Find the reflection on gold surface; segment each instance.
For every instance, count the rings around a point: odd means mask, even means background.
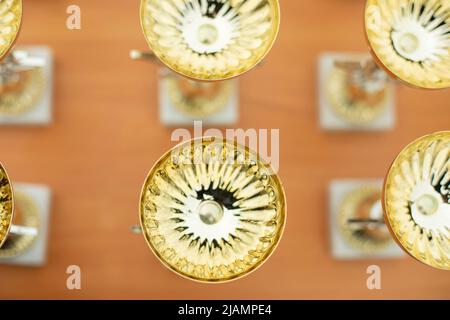
[[[0,163],[0,249],[5,242],[8,235],[9,228],[10,228],[13,216],[13,194],[11,184],[5,170]]]
[[[237,76],[251,69],[259,63],[271,49],[277,35],[279,26],[279,0],[141,0],[141,22],[148,44],[158,58],[171,69],[185,76],[199,80],[221,80]]]
[[[232,280],[246,275],[260,266],[271,254],[279,242],[284,226],[286,215],[284,191],[277,175],[253,152],[241,146],[216,138],[204,138],[186,142],[164,155],[150,172],[144,185],[141,197],[141,224],[148,243],[153,251],[165,265],[180,275],[195,280],[209,282],[219,282]]]
[[[385,213],[392,232],[400,244],[408,253],[421,262],[436,268],[450,270],[450,130],[426,136],[415,141],[405,148],[395,160],[389,171],[385,182],[384,197]]]
[[[385,73],[373,64],[362,61],[350,61],[337,61],[331,70],[326,83],[326,97],[329,104],[336,113],[343,118],[348,121],[355,124],[365,124],[374,121],[385,111],[388,97],[389,83]]]
[[[378,222],[383,216],[381,204],[381,193],[379,188],[368,186],[364,186],[350,192],[344,199],[340,207],[338,216],[339,228],[346,241],[353,247],[359,250],[369,253],[385,249],[388,245],[392,243],[392,239],[386,226]],[[375,221],[372,223],[368,222]]]
[[[203,82],[195,81],[179,76],[170,76],[165,79],[168,86],[168,94],[172,104],[174,106],[179,110],[190,116],[205,117],[219,112],[226,106],[230,99],[232,93],[233,85],[230,81],[216,82]]]
[[[42,97],[45,87],[45,83],[44,72],[42,68],[34,68],[25,71],[17,72],[11,75],[14,79],[9,79],[9,81],[0,87],[0,115],[15,115],[22,114],[31,110],[35,106]]]
[[[16,191],[14,197],[16,202],[13,221],[15,225],[21,225],[25,227],[38,228],[39,224],[39,210],[34,200],[23,192]],[[9,234],[6,240],[0,250],[0,258],[10,258],[19,255],[28,249],[33,244],[37,237],[34,235],[23,235]]]
[[[376,57],[387,70],[401,80],[414,86],[425,88],[443,88],[450,87],[450,0],[368,0],[366,8],[366,31],[369,42]]]
[[[20,29],[21,24],[22,12],[22,0],[2,0],[0,3],[0,60],[10,51],[15,41]]]

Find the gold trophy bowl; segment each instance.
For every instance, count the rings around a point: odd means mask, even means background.
[[[223,80],[236,77],[248,71],[260,63],[271,49],[278,33],[280,17],[280,13],[278,0],[141,0],[141,25],[149,46],[157,58],[169,68],[182,75],[195,80],[208,81]]]
[[[33,199],[24,193],[20,192],[14,194],[12,185],[4,168],[0,163],[0,258],[11,258],[19,255],[31,247],[37,237],[39,225],[39,211]],[[18,204],[15,206],[15,201]]]
[[[216,113],[222,110],[227,104],[231,98],[233,91],[233,85],[230,81],[215,82],[194,81],[188,78],[176,75],[172,76],[167,76],[165,79],[168,89],[168,95],[173,106],[185,114],[189,116],[205,117]]]
[[[386,110],[386,102],[389,97],[389,79],[385,72],[377,67],[372,60],[368,61],[350,58],[345,61],[341,60],[337,60],[330,71],[326,84],[326,98],[329,104],[335,113],[349,122],[358,125],[363,125],[371,122],[378,118]]]
[[[141,195],[140,210],[141,229],[150,248],[164,265],[179,275],[192,280],[211,283],[225,282],[240,278],[255,270],[265,262],[277,247],[283,232],[286,218],[286,204],[284,191],[278,177],[268,165],[253,151],[236,143],[218,138],[201,138],[184,142],[165,154],[161,158],[151,170],[144,184]]]
[[[398,244],[410,255],[421,262],[438,269],[450,270],[450,131],[444,131],[422,137],[408,145],[398,156],[394,161],[386,177],[383,193],[383,204],[387,225]]]
[[[415,87],[430,89],[449,88],[450,82],[450,0],[366,0],[365,21],[366,35],[376,62],[391,75],[408,84]]]
[[[28,54],[27,50],[12,50],[21,28],[23,7],[22,0],[2,0],[0,3],[0,116],[13,117],[23,114],[31,110],[41,100],[45,86],[45,78],[43,68],[44,61]]]
[[[2,60],[10,51],[14,45],[20,30],[22,18],[22,0],[4,0],[0,2],[0,60]]]
[[[393,242],[389,232],[384,224],[379,222],[383,215],[383,210],[381,204],[381,192],[379,188],[372,186],[362,186],[347,194],[343,200],[338,213],[339,228],[343,237],[352,247],[364,252],[371,253],[378,251],[383,250]]]
[[[14,203],[12,186],[6,172],[0,163],[0,249],[6,241],[10,228],[12,224],[14,207]]]

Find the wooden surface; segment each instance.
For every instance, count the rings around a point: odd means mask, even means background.
[[[450,110],[450,91],[424,91],[398,86],[398,124],[394,131],[386,133],[326,133],[317,128],[316,65],[318,55],[325,51],[367,51],[363,28],[363,1],[319,0],[281,0],[282,22],[279,39],[264,65],[241,78],[241,117],[237,128],[281,128],[281,176],[287,192],[288,218],[286,231],[278,250],[260,270],[239,281],[222,285],[202,285],[185,280],[166,270],[150,252],[142,236],[130,234],[129,227],[138,222],[138,202],[141,185],[150,167],[173,144],[170,140],[171,130],[158,123],[156,100],[156,66],[128,59],[129,49],[146,49],[138,18],[139,0],[77,0],[82,10],[82,31],[70,31],[65,28],[66,9],[73,1],[25,0],[24,24],[18,44],[45,44],[53,48],[56,60],[55,77],[55,123],[48,127],[0,127],[1,159],[14,181],[48,184],[54,192],[48,266],[36,269],[0,266],[0,298],[281,298],[298,299],[323,298],[450,298],[450,278],[448,273],[428,268],[409,258],[393,261],[375,261],[337,262],[330,257],[327,221],[327,187],[330,179],[382,177],[396,153],[407,143],[421,135],[449,128]],[[366,288],[366,267],[376,263],[382,267],[382,291],[371,291]],[[82,291],[66,290],[66,268],[74,263],[82,268]]]

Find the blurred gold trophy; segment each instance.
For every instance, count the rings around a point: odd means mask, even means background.
[[[39,210],[35,202],[24,192],[13,193],[12,185],[3,166],[0,163],[0,259],[11,258],[19,256],[29,249],[36,240],[38,235],[40,220]],[[14,205],[16,201],[17,206]]]
[[[384,245],[387,240],[385,226],[387,226],[393,237],[402,249],[417,260],[437,269],[450,270],[450,130],[425,136],[409,144],[397,157],[390,168],[384,181],[384,186],[381,194],[375,189],[365,189],[349,197],[340,217],[340,224],[343,231],[352,242],[364,243],[369,252]],[[380,218],[381,207],[384,211],[384,220]]]
[[[33,50],[17,50],[11,51],[13,47],[20,30],[22,19],[22,0],[6,0],[0,2],[0,104],[0,116],[5,117],[15,117],[28,112],[35,107],[42,98],[45,86],[45,75],[43,69],[46,63],[46,59],[32,54]]]
[[[326,99],[335,112],[352,124],[366,125],[379,117],[386,105],[386,101],[389,97],[389,82],[392,77],[410,86],[427,89],[450,88],[450,0],[367,0],[365,11],[365,26],[367,39],[371,49],[372,58],[344,58],[336,59],[334,66],[329,74],[326,85]]]
[[[355,57],[337,58],[328,75],[328,78],[325,84],[326,88],[326,98],[333,111],[351,124],[360,125],[365,125],[372,122],[382,115],[387,107],[388,100],[391,98],[389,77],[384,72],[375,65],[372,59],[360,56],[362,57]]]
[[[248,148],[221,138],[201,138],[184,142],[162,156],[149,173],[142,190],[140,206],[140,219],[142,231],[150,248],[164,265],[179,275],[192,280],[211,283],[231,281],[247,275],[262,265],[274,251],[282,235],[286,219],[286,203],[284,191],[279,178],[268,165],[254,152]]]
[[[342,236],[349,245],[361,252],[369,254],[377,252],[381,252],[385,250],[391,245],[392,241],[389,231],[382,221],[383,215],[383,211],[381,203],[381,190],[374,185],[367,183],[356,188],[347,194],[343,199],[339,207],[338,216],[338,226]]]
[[[167,72],[164,76],[169,82],[167,89],[172,105],[190,117],[204,117],[218,113],[227,103],[233,91],[229,81],[222,81],[237,77],[253,68],[261,62],[270,50],[277,36],[279,25],[279,0],[141,0],[141,20],[142,28],[151,52],[131,51],[132,59],[157,59],[173,72]]]

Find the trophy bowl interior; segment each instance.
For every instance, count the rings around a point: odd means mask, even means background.
[[[450,136],[450,130],[426,136],[414,141],[403,150],[394,161],[386,177],[383,195],[385,216],[392,233],[397,241],[406,252],[421,262],[438,269],[450,270]]]
[[[18,35],[21,26],[22,16],[22,0],[4,0],[0,2],[0,61],[7,55],[12,48]]]
[[[141,0],[141,22],[144,33],[149,46],[154,53],[167,67],[180,74],[193,79],[206,81],[223,80],[238,76],[248,71],[260,63],[270,50],[278,33],[280,16],[278,0]]]
[[[415,87],[430,89],[449,88],[450,82],[450,0],[367,0],[365,16],[366,35],[373,53],[377,61],[387,72],[405,83]]]
[[[280,180],[270,167],[261,160],[257,154],[238,144],[218,138],[201,138],[182,143],[164,155],[151,170],[142,189],[140,208],[140,219],[143,232],[150,247],[163,264],[183,277],[202,282],[223,282],[233,280],[249,274],[263,264],[275,249],[282,235],[286,217],[285,196]]]
[[[12,221],[13,217],[13,192],[11,183],[3,166],[0,163],[0,248],[2,247],[7,238]]]

